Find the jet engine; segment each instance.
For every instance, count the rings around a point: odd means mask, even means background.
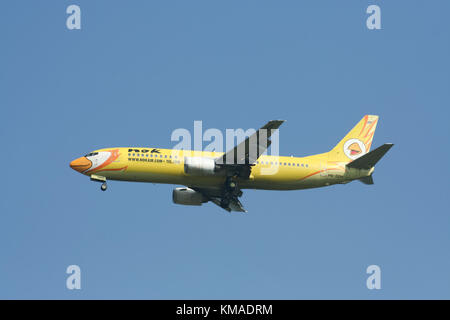
[[[190,205],[195,205],[199,206],[203,203],[208,201],[208,199],[202,194],[201,193],[186,187],[183,187],[179,188],[175,188],[173,191],[173,201],[175,204]]]
[[[195,175],[199,176],[212,175],[215,173],[215,160],[213,159],[201,157],[185,157],[184,162],[184,172],[189,175]]]

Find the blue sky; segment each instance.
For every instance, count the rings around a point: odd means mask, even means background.
[[[0,125],[2,181],[0,188],[0,298],[77,299],[81,298],[206,299],[333,299],[450,298],[450,214],[448,208],[450,69],[450,31],[447,18],[450,7],[449,1],[131,1],[8,1],[0,4],[0,102],[2,121]],[[314,190],[281,192],[246,190],[242,200],[249,214],[229,214],[210,203],[200,207],[176,206],[170,201],[173,186],[110,181],[108,192],[101,193],[98,184],[68,168],[69,161],[98,148],[120,146],[172,147],[171,132],[177,128],[192,129],[194,120],[203,120],[203,128],[257,128],[270,119],[287,119],[280,132],[280,154],[300,156],[328,151],[367,113],[381,116],[373,146],[389,142],[396,144],[376,168],[373,187],[358,182]],[[82,30],[67,30],[65,9],[73,3],[82,7]],[[371,3],[381,6],[382,30],[371,31],[366,28],[366,9]],[[373,264],[382,267],[382,290],[366,289],[366,267]],[[66,290],[67,265],[80,265],[82,274],[82,290]]]

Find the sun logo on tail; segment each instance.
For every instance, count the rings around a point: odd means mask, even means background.
[[[364,143],[358,139],[349,139],[344,143],[343,150],[345,155],[349,158],[353,160],[357,159],[358,158],[366,153],[366,147]]]
[[[358,143],[354,142],[356,143],[352,143],[348,148],[348,151],[349,149],[351,155],[356,155],[360,153],[361,153],[361,148],[360,148]]]

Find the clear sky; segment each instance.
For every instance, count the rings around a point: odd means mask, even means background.
[[[449,1],[316,1],[197,1],[88,1],[84,0],[6,1],[0,4],[0,140],[2,144],[0,197],[0,298],[45,298],[248,299],[357,298],[361,299],[398,298],[450,298],[450,263],[449,160],[450,54]],[[257,128],[270,119],[287,119],[280,132],[280,154],[301,156],[324,152],[332,148],[367,113],[381,116],[372,146],[396,143],[375,169],[373,187],[359,182],[305,191],[245,191],[242,200],[249,214],[229,214],[211,203],[198,207],[177,206],[170,201],[173,186],[110,181],[108,192],[100,192],[99,185],[69,168],[69,161],[98,148],[136,146],[171,148],[170,133],[177,128],[193,129],[194,120],[203,120],[203,128]],[[66,266],[79,264],[82,274],[82,290],[66,290]],[[380,5],[382,30],[366,29],[366,8],[372,4]],[[81,30],[66,29],[66,8],[73,3],[81,7]],[[381,290],[366,289],[366,268],[373,264],[381,266]]]

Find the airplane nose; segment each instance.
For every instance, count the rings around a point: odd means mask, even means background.
[[[70,163],[70,167],[75,170],[79,172],[83,172],[90,168],[92,166],[92,162],[85,157],[81,157],[74,160]]]

